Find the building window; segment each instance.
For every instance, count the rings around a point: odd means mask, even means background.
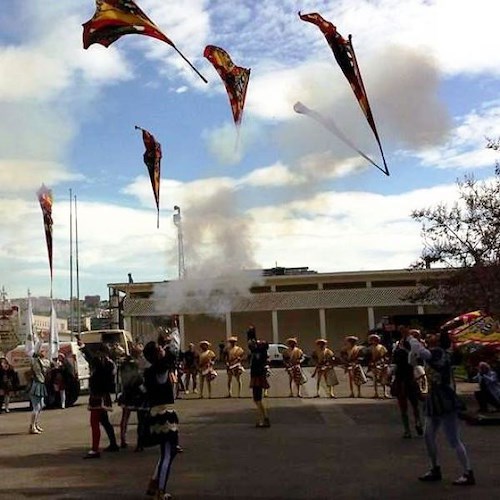
[[[416,281],[414,280],[388,280],[384,281],[372,281],[372,288],[393,287],[411,287],[416,286]]]
[[[315,291],[319,290],[317,284],[312,283],[314,284],[308,284],[286,285],[282,285],[276,286],[276,292],[286,292],[309,291]]]
[[[271,292],[271,287],[269,286],[256,286],[250,288],[250,292],[253,293],[257,294],[260,293],[267,293]]]
[[[326,290],[352,289],[357,289],[366,288],[366,283],[367,282],[364,281],[360,282],[350,282],[328,283],[323,283],[323,289]]]

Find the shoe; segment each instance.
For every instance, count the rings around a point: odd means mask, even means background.
[[[157,500],[170,500],[173,498],[171,494],[164,492],[163,492],[160,490],[159,490],[156,497]]]
[[[112,444],[105,448],[104,447],[104,451],[109,452],[117,452],[121,449],[116,444]]]
[[[319,394],[315,394],[317,395],[313,396],[313,398],[320,398],[320,395]]]
[[[6,408],[5,407],[5,411],[4,409],[5,413],[10,413],[10,409]]]
[[[100,458],[100,452],[92,450],[91,450],[82,458],[87,459],[95,459]]]
[[[44,432],[44,429],[37,424],[35,424],[35,428],[41,433]]]
[[[461,475],[460,477],[453,481],[452,485],[463,486],[469,486],[474,485],[476,484],[474,474],[472,470],[470,470]]]
[[[39,430],[34,426],[30,426],[29,433],[30,434],[41,434],[41,431]]]
[[[196,389],[194,389],[193,392],[194,394],[198,394],[198,390]]]
[[[187,395],[189,395],[190,391],[188,390],[186,390],[185,393]]]
[[[436,466],[431,469],[426,473],[418,478],[420,481],[427,482],[434,482],[439,481],[442,479],[441,470],[439,466]]]
[[[423,432],[423,428],[421,424],[417,424],[415,427],[416,432],[418,436],[423,436],[424,430]]]
[[[153,496],[157,495],[158,491],[158,480],[152,479],[149,482],[146,492],[146,496]]]
[[[184,448],[182,446],[178,445],[176,447],[176,452],[178,453],[182,453],[184,452]]]

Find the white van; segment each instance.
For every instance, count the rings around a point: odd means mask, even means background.
[[[113,351],[113,347],[117,347],[121,351],[123,355],[130,355],[130,346],[133,341],[131,333],[129,331],[120,329],[103,329],[101,330],[92,330],[81,333],[80,338],[87,348],[92,352],[98,349],[101,344],[107,344]]]
[[[72,406],[82,391],[88,390],[90,371],[89,366],[76,342],[61,342],[59,352],[64,354],[74,370],[76,383],[72,386],[66,388],[67,395],[66,402],[67,406]],[[18,374],[20,387],[19,395],[14,399],[23,401],[28,400],[27,391],[30,381],[29,373],[31,369],[31,357],[27,355],[24,343],[6,353],[6,358]],[[40,349],[48,356],[49,347],[48,343],[44,343]]]

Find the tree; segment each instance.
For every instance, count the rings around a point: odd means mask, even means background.
[[[431,285],[422,286],[416,294],[412,294],[411,300],[431,300],[447,307],[458,313],[476,309],[482,309],[493,314],[500,314],[500,167],[497,161],[494,178],[480,181],[469,175],[458,181],[458,200],[450,206],[441,203],[433,207],[416,210],[411,213],[412,218],[422,223],[422,234],[424,246],[421,256],[412,267],[417,268],[430,267],[430,263],[438,263],[445,268],[441,278]],[[488,140],[487,148],[500,151],[500,140]]]

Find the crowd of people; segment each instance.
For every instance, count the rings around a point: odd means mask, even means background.
[[[199,342],[198,348],[191,342],[182,353],[178,329],[160,329],[157,341],[130,345],[128,355],[121,346],[100,344],[98,349],[90,349],[79,339],[78,344],[90,367],[88,410],[90,416],[91,446],[84,459],[101,458],[101,426],[106,433],[109,443],[104,452],[115,452],[128,447],[127,431],[131,413],[137,413],[137,437],[135,451],[140,452],[146,447],[158,446],[159,457],[147,487],[147,494],[160,499],[172,498],[166,490],[173,460],[183,450],[179,442],[178,426],[179,420],[173,406],[178,396],[192,392],[200,398],[212,397],[212,383],[217,378],[216,361],[227,371],[227,398],[242,397],[242,373],[250,369],[250,388],[257,413],[256,428],[269,428],[271,423],[265,398],[270,387],[270,367],[267,341],[258,338],[255,327],[251,326],[246,333],[246,349],[239,345],[237,336],[230,336],[216,355],[207,339]],[[316,347],[311,357],[314,367],[310,376],[316,381],[314,397],[321,397],[321,388],[327,398],[336,398],[335,389],[339,383],[338,370],[344,371],[349,385],[349,398],[360,398],[369,377],[373,381],[373,398],[395,398],[400,412],[404,438],[412,438],[409,410],[410,406],[416,436],[423,436],[431,468],[418,479],[427,482],[439,481],[442,477],[438,457],[436,439],[439,429],[443,430],[449,444],[454,450],[463,469],[462,475],[453,482],[457,485],[474,485],[475,479],[465,446],[460,437],[458,425],[458,414],[462,407],[460,398],[456,394],[450,357],[450,342],[445,332],[430,334],[423,338],[419,330],[402,327],[389,339],[371,331],[364,342],[354,336],[346,336],[337,356],[325,338],[315,340]],[[49,392],[57,395],[62,409],[66,403],[65,389],[72,374],[70,365],[61,352],[54,360],[47,359],[43,350],[37,348],[32,356],[29,395],[32,409],[29,433],[41,434],[40,416]],[[289,397],[303,397],[302,390],[308,378],[303,366],[306,357],[296,337],[286,339],[287,348],[283,353],[283,360],[289,383]],[[480,389],[475,393],[480,411],[500,410],[500,385],[495,371],[486,362],[480,362],[475,379]],[[3,356],[0,360],[0,408],[9,413],[9,396],[19,388],[19,378]],[[115,393],[121,412],[119,440],[109,419]]]

